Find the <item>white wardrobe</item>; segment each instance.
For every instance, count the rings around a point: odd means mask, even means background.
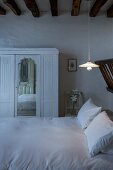
[[[32,106],[32,110],[34,106],[36,107],[36,111],[35,116],[44,117],[57,117],[58,115],[58,68],[59,70],[58,61],[59,52],[57,49],[53,48],[25,48],[27,49],[21,48],[7,48],[9,49],[3,48],[5,49],[0,49],[0,117],[4,117],[23,116],[27,115],[28,116],[33,116],[28,114],[30,105]],[[30,67],[31,73],[29,74],[32,74],[35,78],[31,80],[27,80],[29,76],[26,71],[25,68],[29,70]],[[29,65],[24,65],[25,61],[29,61]],[[18,111],[18,106],[20,110],[24,109],[24,112],[19,112]],[[27,104],[25,103],[26,99],[26,95],[28,97],[27,101],[29,102]],[[25,72],[27,76],[25,77],[23,76],[23,72]],[[34,86],[33,87],[32,82],[34,82]],[[36,101],[36,103],[35,104],[32,102]],[[20,67],[21,69],[23,71],[20,71]],[[25,111],[25,106],[27,110]],[[33,74],[33,70],[35,71]],[[31,99],[32,97],[32,101],[31,103]],[[22,114],[18,114],[18,113],[22,113]],[[23,114],[25,112],[26,114]],[[23,66],[28,66],[26,67]]]

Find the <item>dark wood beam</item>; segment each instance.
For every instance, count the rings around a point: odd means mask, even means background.
[[[99,68],[104,78],[104,81],[105,79],[107,86],[108,84],[107,90],[111,92],[113,92],[113,57],[112,59],[108,59],[96,61],[95,63],[99,65]]]
[[[106,89],[110,92],[113,93],[113,89],[111,89],[107,87]]]
[[[107,17],[113,17],[113,3],[111,6],[107,11]]]
[[[0,15],[6,15],[6,10],[2,7],[0,5]]]
[[[80,8],[81,0],[73,0],[72,8],[71,15],[72,16],[78,16],[79,14]]]
[[[15,15],[21,15],[21,11],[14,0],[3,0],[4,3],[12,10]]]
[[[109,64],[108,65],[108,66],[112,76],[113,76],[113,63]]]
[[[52,16],[58,16],[58,4],[57,0],[49,0],[51,9]]]
[[[106,81],[106,85],[107,84],[109,89],[113,90],[113,79],[111,75],[110,74],[108,67],[105,65],[100,65],[100,67],[99,67],[101,72],[103,76],[105,81]]]
[[[113,58],[111,59],[107,59],[95,61],[95,63],[99,65],[100,64],[112,64],[113,62]]]
[[[31,12],[34,17],[39,17],[40,16],[40,12],[38,6],[39,5],[37,5],[35,0],[24,0],[25,3],[27,7]]]
[[[95,17],[97,15],[101,8],[108,0],[96,0],[92,8],[91,9],[89,14],[91,17]]]

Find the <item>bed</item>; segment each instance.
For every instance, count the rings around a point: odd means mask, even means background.
[[[21,94],[23,95],[19,95],[18,98],[18,102],[17,106],[18,112],[18,116],[36,116],[36,94]]]
[[[113,170],[113,155],[105,154],[99,154],[91,159],[91,157],[88,150],[88,146],[86,136],[77,118],[68,117],[62,118],[38,118],[34,117],[30,118],[22,118],[16,117],[18,118],[1,118],[0,121],[0,170]]]

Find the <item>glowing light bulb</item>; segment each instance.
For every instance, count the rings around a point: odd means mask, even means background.
[[[89,71],[92,70],[92,67],[88,66],[90,67],[87,67],[88,72]]]

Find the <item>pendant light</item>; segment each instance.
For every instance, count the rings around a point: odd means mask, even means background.
[[[91,57],[90,52],[90,15],[89,17],[90,4],[91,0],[87,0],[88,2],[88,62],[85,63],[81,65],[79,65],[79,67],[86,68],[87,68],[88,71],[92,70],[92,68],[96,68],[100,66],[96,64],[95,65],[92,61],[91,63],[91,59],[90,55]]]

